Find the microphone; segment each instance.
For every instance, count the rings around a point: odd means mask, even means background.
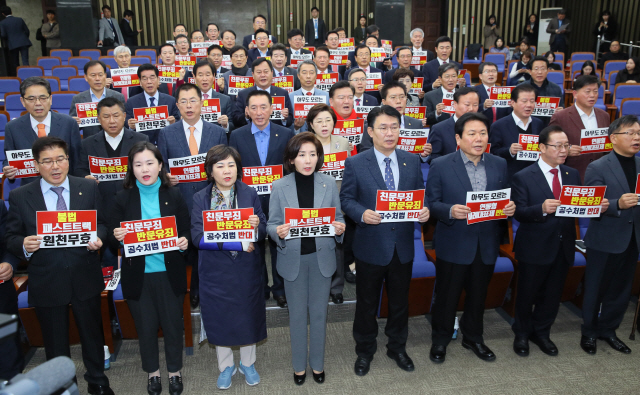
[[[76,373],[75,365],[70,358],[62,356],[50,360],[38,366],[25,374],[20,374],[16,376],[10,381],[8,386],[0,390],[0,395],[49,395],[63,388],[72,381]],[[23,391],[28,389],[28,392]]]

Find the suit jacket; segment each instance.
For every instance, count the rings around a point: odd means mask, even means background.
[[[391,262],[395,249],[401,263],[411,262],[414,257],[413,235],[414,229],[414,224],[410,222],[399,222],[383,223],[376,225],[368,225],[362,221],[363,212],[368,209],[375,210],[377,191],[387,189],[373,149],[346,159],[342,187],[340,193],[340,199],[343,211],[357,224],[353,244],[353,252],[357,259],[371,264],[385,266]],[[422,190],[424,186],[419,157],[396,148],[396,153],[399,166],[399,182],[397,182],[397,190]],[[425,197],[424,207],[428,206]]]
[[[72,117],[77,117],[76,104],[83,103],[88,103],[92,102],[90,90],[86,90],[76,95],[72,98],[72,102],[69,111],[69,115]],[[84,127],[83,126],[82,131],[83,138],[91,137],[102,130],[102,127],[98,125],[94,126]],[[114,97],[120,101],[124,104],[125,103],[124,96],[120,93],[114,90],[110,89],[106,89],[105,97]]]
[[[294,136],[294,132],[290,128],[286,128],[272,122],[270,124],[270,134],[269,145],[266,159],[264,165],[261,162],[258,152],[254,136],[251,131],[251,125],[246,125],[233,131],[230,136],[229,145],[239,151],[242,161],[243,167],[269,166],[282,165],[283,161],[285,148],[289,140]],[[269,205],[270,195],[259,195],[263,211],[268,220],[269,217]]]
[[[512,179],[513,175],[535,162],[529,161],[517,160],[510,152],[510,147],[512,143],[517,143],[519,134],[526,134],[527,132],[518,127],[514,121],[513,116],[510,115],[495,122],[491,127],[489,137],[489,142],[491,145],[490,152],[495,155],[502,157],[507,161],[507,165],[508,181]],[[543,123],[538,119],[531,117],[531,125],[532,127],[531,134],[539,135],[543,128]]]
[[[320,96],[325,97],[326,104],[329,105],[329,93],[321,90],[319,89],[315,89],[314,87],[314,96]],[[294,97],[303,95],[302,91],[299,89],[289,94],[289,97],[292,107],[294,107]],[[296,130],[294,128],[295,134],[303,132],[308,131],[308,127],[306,121],[301,128]]]
[[[554,114],[551,118],[549,125],[559,125],[567,136],[570,144],[575,145],[580,145],[580,138],[581,130],[584,129],[584,125],[575,105]],[[585,173],[588,165],[592,162],[606,155],[602,153],[585,153],[578,156],[569,156],[566,160],[565,164],[579,171],[582,180],[585,180]],[[599,128],[610,127],[610,117],[604,110],[593,108],[596,113],[596,119]]]
[[[144,108],[148,107],[148,105],[144,92],[131,97],[130,97],[125,106],[126,115],[125,126],[127,126],[130,119],[134,118],[133,110],[136,108]],[[156,106],[168,105],[168,110],[169,116],[175,116],[176,121],[180,120],[180,113],[177,107],[175,98],[167,94],[161,93],[159,91],[159,97],[158,102]]]
[[[516,205],[516,210],[514,218],[521,223],[517,230],[514,246],[515,257],[518,261],[533,264],[547,265],[554,262],[559,253],[563,253],[566,261],[572,265],[575,258],[575,245],[576,235],[575,218],[569,217],[558,217],[554,214],[543,215],[542,205],[546,199],[554,199],[553,193],[539,165],[536,163],[515,174],[511,181],[512,199]],[[579,174],[576,170],[561,164],[559,168],[563,185],[581,185]]]
[[[285,208],[300,208],[297,193],[295,174],[291,173],[283,178],[274,182],[270,202],[269,216],[267,230],[270,238],[277,243],[278,261],[277,269],[279,274],[288,281],[293,281],[298,277],[300,262],[301,238],[287,240],[281,239],[276,232],[276,227],[285,223]],[[315,171],[314,176],[314,201],[313,208],[330,207],[335,207],[335,221],[345,223],[341,209],[338,189],[333,177]],[[344,234],[332,237],[315,237],[319,268],[324,277],[331,277],[336,269],[336,258],[335,247],[336,241],[342,242]]]
[[[371,137],[368,132],[367,127],[368,125],[365,120],[365,130],[363,134],[362,140],[359,146],[359,151],[357,152],[362,152],[372,147],[373,147],[373,141]],[[404,124],[404,129],[423,129],[422,122],[419,120],[413,118],[403,114]]]
[[[249,121],[245,118],[246,98],[251,91],[257,90],[255,84],[253,87],[244,89],[238,93],[235,103],[235,107],[233,111],[233,122],[236,127],[247,125]],[[273,122],[288,128],[293,124],[293,108],[288,93],[285,89],[271,86],[270,91],[272,97],[285,97],[285,106],[289,111],[289,115],[285,121],[278,120]]]
[[[622,194],[636,192],[629,189],[627,180],[614,151],[594,161],[588,165],[584,179],[584,186],[607,186],[605,197],[609,200],[610,206],[600,217],[590,219],[589,224],[584,240],[587,247],[596,250],[609,253],[621,253],[629,247],[630,243],[634,242],[640,245],[640,210],[637,206],[624,210],[618,210],[618,200]],[[635,156],[636,173],[640,173],[640,158]],[[635,231],[635,241],[630,238]]]
[[[84,247],[74,248],[65,248],[39,249],[32,254],[29,260],[29,286],[28,303],[33,306],[48,307],[66,305],[70,303],[73,296],[83,300],[99,295],[104,289],[104,285],[99,254]],[[23,243],[25,237],[37,234],[36,212],[47,210],[39,182],[33,182],[19,188],[12,190],[9,196],[10,208],[7,229],[6,241],[9,251],[24,260]],[[94,181],[68,175],[70,192],[69,210],[97,210],[97,235],[104,243],[107,239],[107,228],[105,222],[105,214],[101,206],[102,201],[97,185]]]
[[[68,147],[70,170],[70,174],[73,174],[80,150],[81,140],[78,125],[74,119],[67,115],[54,112],[51,112],[51,126],[49,135],[61,138],[67,143]],[[33,144],[37,140],[37,135],[31,125],[30,115],[26,114],[7,123],[5,127],[5,142],[4,146],[5,154],[5,159],[2,166],[8,166],[8,162],[6,158],[6,151],[31,149]],[[21,178],[21,186],[38,179],[38,177]]]
[[[554,17],[547,26],[546,33],[550,33],[549,44],[553,44],[555,40],[556,36],[555,30],[559,29],[559,22],[557,17]],[[562,22],[562,26],[568,25],[565,30],[566,33],[564,33],[565,39],[567,46],[570,44],[570,35],[571,29],[570,20],[566,17]]]
[[[481,83],[473,87],[478,93],[480,100],[479,104],[479,108],[481,111],[489,120],[490,126],[493,122],[493,118],[494,116],[492,107],[484,109],[484,105],[485,101],[489,99],[488,92],[484,89],[484,85]],[[513,111],[512,108],[496,108],[496,121],[501,119],[508,115]]]
[[[426,92],[433,90],[432,86],[433,82],[437,80],[439,76],[438,70],[440,66],[440,64],[437,58],[436,58],[424,64],[422,68],[422,72],[424,77],[424,83],[423,90]],[[457,65],[459,69],[463,68],[461,64],[450,59],[448,61]]]
[[[360,104],[362,106],[378,106],[380,101],[373,96],[363,92],[362,101]],[[354,99],[354,107],[356,106],[355,101],[355,96]]]
[[[90,169],[88,156],[104,158],[109,158],[106,147],[105,133],[101,128],[100,132],[93,135],[82,140],[81,148],[75,173],[78,177],[84,177],[90,174]],[[103,207],[108,213],[114,202],[115,195],[123,189],[123,180],[99,182],[98,186],[103,202]],[[134,144],[141,141],[149,141],[148,136],[144,134],[133,131],[125,127],[119,157],[126,157]]]
[[[437,257],[447,262],[466,265],[471,264],[475,257],[479,246],[481,258],[484,264],[491,265],[495,264],[503,231],[499,221],[489,221],[468,225],[466,220],[459,220],[450,218],[451,207],[456,204],[466,205],[467,192],[473,191],[471,183],[462,158],[462,151],[452,153],[432,161],[429,170],[429,176],[427,180],[426,191],[432,216],[438,220],[435,233],[434,241]],[[486,191],[505,189],[507,182],[507,172],[506,161],[502,158],[487,154],[483,154],[487,178]]]
[[[446,120],[451,117],[451,114],[446,113],[442,112],[441,116],[437,116],[436,109],[437,105],[443,102],[443,93],[441,88],[438,88],[429,92],[424,95],[423,104],[427,107],[425,116],[426,116],[428,125],[433,126],[439,122]]]
[[[452,116],[443,122],[441,122],[431,127],[428,138],[428,142],[432,144],[432,152],[429,158],[429,163],[439,157],[447,155],[456,151],[457,147],[457,142],[455,136],[455,122]]]
[[[23,19],[19,17],[9,16],[0,22],[0,36],[7,40],[7,45],[9,50],[24,47],[29,47],[33,45],[29,39],[30,31]]]
[[[378,68],[370,67],[370,73],[380,73],[383,82],[385,77],[385,73],[382,69]],[[381,102],[381,97],[379,91],[368,91],[368,93],[367,94],[374,98],[379,102]],[[352,63],[353,66],[355,64],[356,66],[344,72],[344,79],[348,81],[350,73],[355,69],[359,68],[355,62],[354,60]]]
[[[60,48],[61,46],[60,34],[59,31],[60,25],[56,22],[52,25],[47,22],[42,25],[41,30],[42,35],[46,40],[46,48]]]
[[[222,75],[222,78],[224,78],[225,84],[224,91],[223,93],[228,96],[233,100],[235,101],[236,95],[231,95],[228,93],[229,81],[229,76],[231,75],[235,75],[232,70],[229,70]],[[250,68],[247,72],[246,76],[252,76],[252,72]]]
[[[131,28],[131,24],[126,19],[122,19],[120,23],[120,27],[122,34],[123,32],[124,44],[129,47],[136,46],[138,45],[137,35],[138,37],[138,31]]]
[[[253,34],[249,34],[249,35],[244,36],[242,45],[246,48],[248,49],[249,45],[252,41],[252,38]],[[273,44],[277,43],[278,41],[276,36],[272,35],[271,38]]]
[[[112,247],[118,249],[122,246],[113,235],[113,230],[120,227],[122,221],[140,220],[142,218],[140,192],[136,184],[132,188],[122,190],[116,195],[114,204],[109,216],[109,241]],[[175,216],[178,236],[191,240],[190,233],[190,212],[185,201],[178,188],[171,187],[165,188],[161,187],[158,192],[160,212],[161,216]],[[145,256],[126,258],[126,251],[121,264],[122,273],[121,278],[122,292],[125,299],[139,300],[144,282]],[[185,258],[186,252],[182,253],[178,249],[163,253],[167,276],[175,296],[185,295],[187,289],[186,268],[186,262]]]
[[[286,52],[287,59],[286,66],[288,66],[292,63],[290,62],[291,58],[292,50],[289,48],[287,48],[285,52]],[[304,48],[301,48],[299,52],[303,55],[308,54],[312,54],[312,52],[311,51]]]
[[[187,139],[184,130],[183,121],[179,121],[160,130],[158,141],[158,148],[162,154],[165,170],[170,172],[169,159],[187,157],[191,156]],[[205,154],[213,147],[217,145],[227,145],[227,140],[225,131],[220,127],[203,121],[202,137],[200,141],[198,153]],[[193,195],[207,185],[207,181],[202,181],[198,182],[192,182],[180,183],[177,185],[188,207],[190,213],[192,207]]]
[[[99,22],[99,27],[98,40],[102,41],[106,38],[110,38],[113,36],[111,26],[106,18],[102,18]],[[117,35],[114,39],[114,43],[124,44],[124,37],[121,30],[119,25],[115,18],[110,18],[114,28]]]
[[[318,39],[315,39],[315,31],[313,19],[307,20],[305,26],[305,40],[309,46],[320,46],[324,44],[326,39],[327,34],[327,30],[326,25],[323,19],[318,18]]]
[[[248,64],[251,69],[251,64],[256,60],[261,57],[259,51],[257,47],[254,47],[248,51],[248,55],[247,66]],[[271,49],[268,49],[267,54],[266,56],[270,58],[271,56]]]
[[[354,39],[356,45],[362,42],[366,37],[366,27],[362,27],[358,25],[358,26],[354,27],[352,31],[352,36]]]
[[[212,90],[211,98],[216,99],[216,98],[220,100],[220,107],[222,115],[227,115],[228,119],[228,133],[235,129],[235,126],[232,119],[233,109],[234,104],[229,96],[220,93]],[[216,122],[216,125],[220,126],[220,124]]]
[[[395,73],[399,68],[398,66],[398,68],[394,68],[386,72],[383,81],[385,84],[390,82],[393,81],[393,77]],[[414,74],[414,78],[423,77],[423,74],[421,70],[419,70],[412,66],[410,69]]]
[[[297,70],[290,67],[285,67],[283,68],[283,72],[284,76],[292,75],[294,80],[294,90],[296,90],[300,89],[300,82],[297,74]],[[277,73],[274,68],[274,79],[277,75]]]

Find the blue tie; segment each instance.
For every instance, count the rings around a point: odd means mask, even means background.
[[[154,100],[155,102],[155,98],[154,97],[150,97],[149,99],[150,103],[150,107],[154,107],[155,105]]]
[[[384,160],[386,164],[385,173],[385,178],[384,180],[388,190],[395,190],[395,185],[394,178],[390,165],[391,159],[389,158],[385,158]]]
[[[315,38],[316,39],[318,39],[318,23],[316,19],[314,19]]]
[[[64,190],[64,187],[51,187],[50,189],[59,196],[58,197],[58,198],[56,206],[56,210],[59,211],[65,211],[67,210],[67,206],[65,201],[63,198],[62,194]]]

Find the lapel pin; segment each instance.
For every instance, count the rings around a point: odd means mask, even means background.
[[[406,163],[403,163],[404,166],[406,166]]]
[[[566,172],[566,176],[567,175],[570,173]]]
[[[168,202],[165,202],[165,205],[168,205]]]
[[[278,137],[278,134],[275,134],[275,137]]]
[[[323,187],[326,187],[326,184],[323,184]]]
[[[79,192],[79,195],[82,195],[82,192]]]

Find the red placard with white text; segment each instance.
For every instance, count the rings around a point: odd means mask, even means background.
[[[92,156],[88,156],[90,174],[101,182],[124,180],[128,167],[128,157],[122,157],[104,158]]]
[[[378,91],[379,89],[379,85],[382,84],[382,73],[367,73],[366,76],[367,79],[366,84],[366,91]]]
[[[169,158],[170,175],[176,176],[179,183],[207,181],[207,176],[204,168],[204,164],[206,157],[206,153],[180,158]]]
[[[391,40],[381,40],[382,47],[383,47],[387,55],[387,57],[390,57],[390,55],[393,51],[393,47],[392,42]]]
[[[80,128],[100,125],[97,116],[97,101],[92,103],[76,103],[76,109],[77,117],[80,118],[81,122],[79,125]]]
[[[354,38],[346,38],[342,39],[339,39],[339,48],[342,49],[346,49],[350,51],[354,51],[355,49],[355,42]]]
[[[266,195],[271,193],[273,182],[283,177],[283,167],[281,164],[276,166],[243,167],[243,174],[242,181],[249,186],[255,189],[258,195]]]
[[[221,115],[220,99],[216,98],[214,99],[207,99],[203,100],[202,104],[201,113],[201,117],[203,121],[211,123],[216,123]]]
[[[445,106],[443,110],[441,111],[444,113],[451,114],[455,114],[455,109],[453,105],[453,99],[443,99],[443,103]]]
[[[230,70],[232,66],[230,55],[223,55],[222,59],[222,63],[221,66]]]
[[[414,77],[411,88],[410,89],[408,93],[410,94],[414,94],[416,95],[423,91],[424,81],[424,77]]]
[[[310,109],[314,106],[318,104],[327,104],[325,96],[317,96],[313,95],[309,96],[303,95],[293,96],[294,102],[293,101],[294,111],[294,118],[306,118]]]
[[[218,40],[212,40],[214,41],[196,42],[192,42],[191,44],[191,48],[194,55],[198,57],[207,57],[207,49],[212,45],[221,45],[221,42]]]
[[[556,97],[541,97],[539,96],[536,101],[536,106],[531,115],[531,116],[550,117],[554,114],[556,110],[560,105],[560,98]]]
[[[238,94],[241,90],[255,86],[254,85],[254,80],[252,76],[239,76],[229,75],[229,81],[228,94],[234,96]]]
[[[255,241],[255,230],[248,222],[250,216],[254,214],[253,208],[240,208],[242,209],[222,210],[208,210],[202,212],[203,220],[204,239],[206,243],[223,242],[250,242]]]
[[[176,55],[175,58],[175,65],[183,67],[187,70],[191,71],[193,70],[193,66],[195,65],[197,61],[196,56],[184,55]]]
[[[413,106],[411,107],[405,107],[404,115],[406,115],[415,119],[423,120],[426,116],[426,106]]]
[[[561,205],[557,207],[555,215],[561,217],[572,217],[585,218],[600,217],[602,209],[602,204],[607,186],[575,186],[563,185],[560,197]]]
[[[182,67],[178,66],[156,65],[158,69],[159,73],[160,83],[169,83],[167,84],[175,83],[179,77],[180,73]]]
[[[285,119],[282,113],[285,108],[285,97],[280,97],[272,96],[272,111],[270,119],[273,120],[283,120]]]
[[[317,76],[315,88],[328,92],[333,85],[338,82],[339,78],[339,74],[336,72],[329,73],[319,74]]]
[[[315,53],[315,49],[317,49],[313,46],[307,46],[303,47],[303,49],[307,49],[307,50],[311,51],[312,55],[313,54]]]
[[[330,49],[330,59],[329,64],[338,66],[342,65],[346,65],[348,60],[348,56],[350,51],[346,49]]]
[[[523,134],[519,134],[518,144],[522,145],[523,150],[517,152],[516,159],[526,161],[537,161],[540,155],[539,144],[539,135]]]
[[[178,239],[177,232],[177,228],[175,216],[171,216],[160,218],[120,222],[121,227],[129,230],[123,241],[125,255],[127,258],[158,253],[162,253],[174,250],[180,250],[177,245]]]
[[[133,108],[134,117],[137,121],[136,126],[136,131],[139,132],[161,129],[169,125],[168,116],[169,118],[168,108],[167,104],[162,106],[140,108]]]
[[[111,69],[112,86],[115,88],[133,87],[141,85],[138,77],[137,72],[138,67],[129,67],[127,68],[117,68]]]
[[[636,184],[636,188],[635,192],[640,198],[640,174],[638,174]],[[640,205],[640,199],[637,204],[638,205]]]
[[[509,204],[511,188],[509,188],[500,190],[479,192],[467,192],[466,206],[472,210],[467,215],[467,223],[468,225],[482,222],[507,218],[507,216],[504,212],[504,207]]]
[[[334,222],[336,210],[334,207],[329,207],[325,208],[285,208],[285,224],[290,224],[291,226],[289,233],[285,238],[285,240],[296,238],[311,237],[335,236],[335,229],[332,223]]]
[[[427,61],[428,56],[428,52],[426,51],[413,51],[411,63],[410,65],[413,66],[420,66],[424,65]]]
[[[16,150],[6,151],[6,155],[8,162],[9,166],[15,167],[17,170],[15,178],[23,178],[39,176],[39,172],[35,167],[35,160],[33,159],[32,150],[30,149],[26,149],[24,150]]]
[[[498,108],[506,108],[510,107],[511,96],[511,92],[515,89],[515,86],[494,86],[490,88],[489,99],[494,101],[493,107]]]
[[[371,110],[380,106],[356,106],[358,105],[354,106],[354,109],[359,118],[361,118],[366,119],[366,118]]]
[[[320,172],[330,176],[334,177],[335,180],[342,180],[344,171],[346,158],[348,157],[348,151],[342,151],[341,152],[331,153],[324,155],[324,162]]]
[[[97,240],[97,210],[75,210],[71,211],[36,211],[37,227],[37,236],[42,237],[40,248],[56,248],[79,247],[87,247],[89,243]]]
[[[422,210],[425,196],[425,189],[420,190],[400,191],[378,190],[376,201],[376,212],[381,215],[381,223],[394,222],[417,222],[419,217],[420,211]]]
[[[387,54],[384,48],[370,48],[371,54],[370,62],[383,62],[384,60],[387,56]]]
[[[580,146],[582,150],[581,154],[588,153],[600,153],[612,151],[613,147],[608,134],[608,128],[587,129],[582,129],[581,132]]]
[[[294,76],[292,75],[284,75],[286,76],[277,77],[273,77],[272,80],[272,86],[275,86],[286,90],[288,94],[294,91]]]
[[[364,125],[364,119],[357,119],[353,120],[338,120],[334,126],[332,134],[341,136],[347,138],[351,144],[356,145],[360,144],[362,140]]]
[[[463,69],[459,70],[458,78],[464,78],[465,74],[466,76],[467,71],[466,69]]]
[[[290,59],[290,67],[297,69],[299,63],[301,63],[305,61],[306,60],[312,60],[313,56],[313,54],[301,54],[295,55],[297,54],[291,54]]]
[[[428,136],[430,129],[400,129],[399,134],[399,138],[397,148],[412,153],[419,154],[423,152],[428,140]]]

